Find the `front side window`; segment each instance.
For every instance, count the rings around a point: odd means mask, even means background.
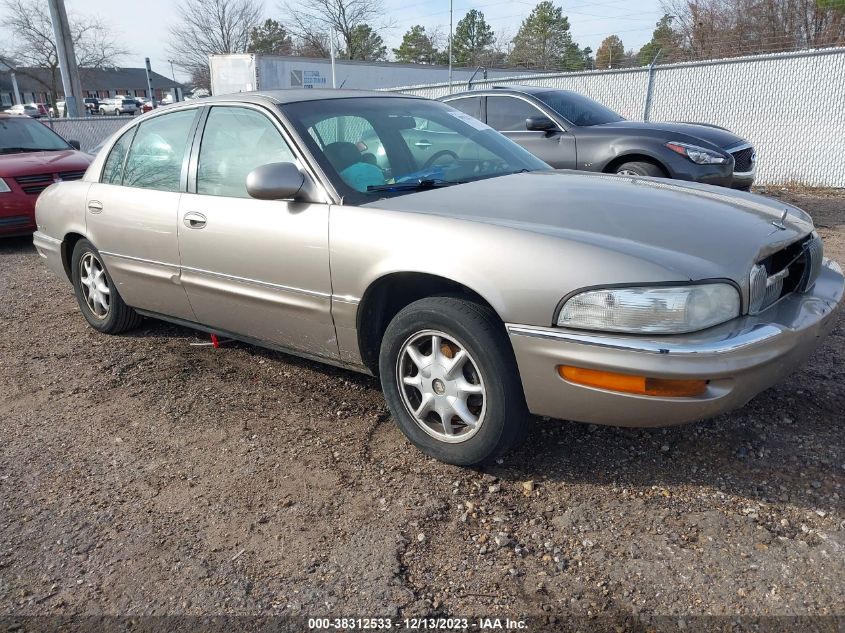
[[[415,184],[443,186],[522,171],[550,169],[548,165],[480,121],[441,102],[397,97],[359,97],[298,102],[281,105],[284,113],[346,203],[359,204],[382,197],[409,193]]]
[[[102,175],[101,182],[108,184],[122,184],[125,159],[136,130],[136,128],[132,127],[124,133],[112,147],[104,164]]]
[[[138,130],[132,143],[126,163],[123,179],[124,186],[144,188],[166,191],[179,191],[181,187],[181,178],[183,162],[198,109],[182,110],[155,117],[139,125]]]
[[[522,99],[506,96],[489,96],[487,100],[487,121],[490,126],[499,131],[526,131],[526,118],[541,116],[546,116],[537,107]]]
[[[211,109],[205,125],[200,148],[197,176],[197,194],[247,198],[246,177],[254,169],[265,164],[281,162],[295,162],[294,155],[276,127],[264,114],[248,108],[229,106],[218,106]]]

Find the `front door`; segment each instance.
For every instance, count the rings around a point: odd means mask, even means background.
[[[203,129],[199,149],[191,160],[196,185],[180,199],[178,231],[181,260],[181,279],[199,323],[225,332],[272,343],[281,347],[333,359],[339,356],[331,313],[331,291],[328,244],[328,204],[257,200],[248,196],[245,183],[248,172],[261,165],[278,162],[297,162],[277,123],[262,108],[236,105],[211,106]]]
[[[101,254],[104,263],[122,298],[129,306],[192,321],[194,316],[184,290],[179,281],[179,256],[177,232],[177,215],[187,167],[183,168],[199,109],[191,108],[153,117],[129,129],[113,146],[105,162],[100,181],[89,187],[86,205],[86,224],[88,237]]]
[[[576,141],[572,134],[559,128],[548,131],[530,131],[526,129],[525,120],[530,117],[549,116],[527,100],[514,96],[502,95],[500,96],[488,96],[486,104],[487,124],[523,147],[530,152],[556,169],[576,169]]]

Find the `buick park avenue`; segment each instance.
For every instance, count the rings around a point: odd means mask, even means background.
[[[822,243],[808,215],[795,207],[744,192],[638,176],[556,171],[483,123],[443,103],[412,97],[353,91],[293,90],[214,97],[157,111],[131,122],[107,142],[81,181],[52,184],[37,200],[35,246],[51,270],[72,283],[83,317],[98,331],[115,335],[137,326],[143,317],[161,319],[379,376],[387,403],[402,432],[425,453],[452,464],[474,464],[503,454],[525,435],[529,414],[610,425],[657,426],[688,422],[739,407],[802,363],[834,324],[845,281],[838,265],[824,258]]]

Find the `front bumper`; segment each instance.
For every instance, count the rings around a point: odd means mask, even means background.
[[[0,237],[30,234],[35,230],[35,219],[34,215],[35,197],[26,194],[19,190],[13,179],[7,178],[7,183],[11,181],[12,192],[0,193]]]
[[[755,172],[750,172],[746,173],[734,173],[730,188],[746,191],[750,191],[751,188],[755,180],[756,174]]]
[[[608,425],[642,427],[673,425],[713,416],[742,406],[755,396],[788,375],[812,353],[820,341],[834,327],[845,289],[845,278],[832,262],[827,262],[809,293],[788,295],[760,314],[737,319],[696,334],[667,336],[657,339],[635,336],[618,336],[563,329],[508,324],[507,329],[514,349],[529,410],[536,415]],[[657,378],[710,380],[706,391],[698,397],[660,397],[622,393],[574,384],[562,379],[556,370],[560,364]]]
[[[699,165],[667,149],[662,157],[663,162],[669,173],[670,178],[726,187],[731,187],[734,175],[732,163]]]

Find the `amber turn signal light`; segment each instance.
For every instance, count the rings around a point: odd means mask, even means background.
[[[694,397],[704,393],[707,387],[707,380],[682,380],[655,378],[617,373],[569,366],[558,366],[558,373],[566,380],[573,383],[603,389],[634,394],[669,397]]]

